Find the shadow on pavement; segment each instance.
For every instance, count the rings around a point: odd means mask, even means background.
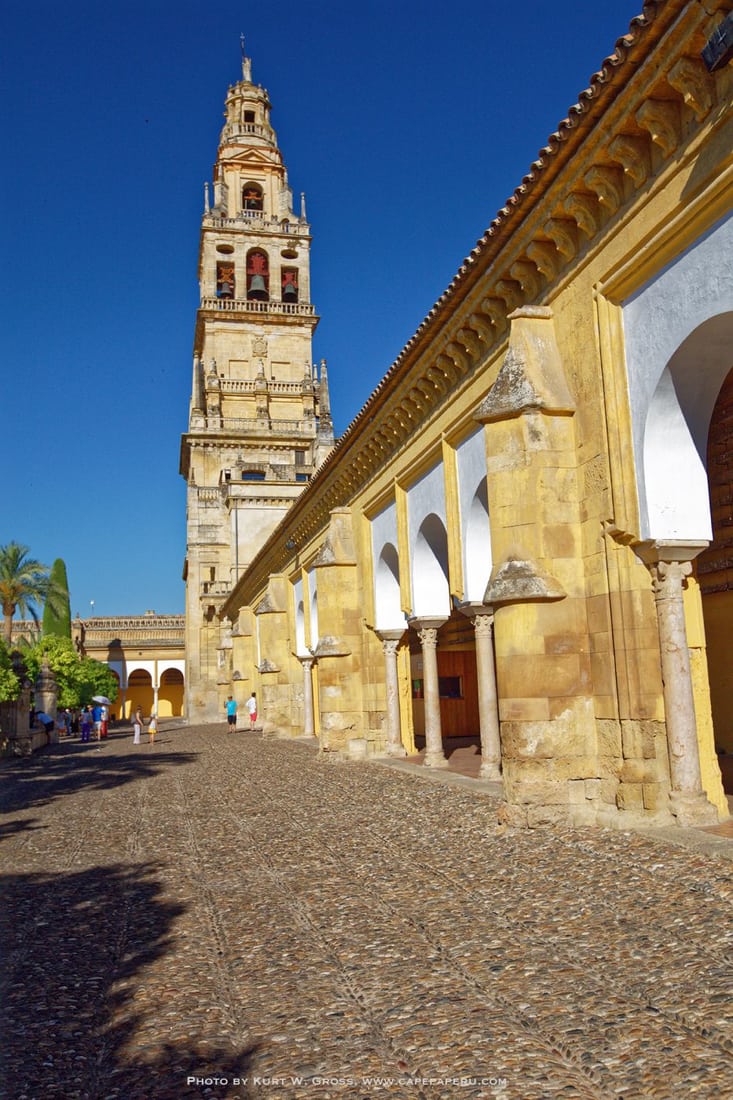
[[[0,1078],[13,1096],[94,1100],[103,1097],[164,1100],[203,1095],[205,1090],[187,1084],[188,1075],[236,1077],[247,1073],[254,1047],[235,1051],[225,1042],[198,1048],[194,1036],[201,1035],[195,970],[186,976],[190,1020],[164,1012],[166,1004],[138,992],[143,983],[135,978],[173,948],[173,922],[187,907],[162,897],[155,863],[98,867],[76,873],[4,876],[1,887],[0,935],[3,948],[0,975],[3,1009],[0,1019]],[[150,1058],[129,1055],[130,1048],[150,1050]],[[229,1094],[220,1090],[207,1089],[209,1098]]]
[[[0,773],[0,812],[7,814],[46,804],[57,798],[85,789],[106,790],[154,775],[164,766],[190,764],[196,759],[197,753],[170,751],[162,746],[173,742],[167,737],[162,744],[134,746],[134,751],[115,753],[113,740],[103,741],[101,750],[96,742],[84,743],[76,741],[50,746],[31,757],[4,759]],[[21,823],[16,821],[0,825],[0,838],[20,831]],[[32,819],[28,819],[27,827],[32,827]]]

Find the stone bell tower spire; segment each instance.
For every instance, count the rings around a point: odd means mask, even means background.
[[[200,297],[194,336],[194,365],[188,429],[182,438],[180,471],[187,481],[186,630],[187,670],[186,712],[191,722],[219,719],[223,702],[218,696],[221,625],[216,615],[228,594],[334,444],[326,377],[303,385],[303,363],[312,364],[312,336],[318,321],[311,299],[310,274],[311,235],[303,204],[300,215],[294,213],[292,192],[270,116],[271,104],[267,90],[252,81],[252,66],[241,35],[242,79],[229,88],[213,177],[212,202],[206,186],[198,262]]]

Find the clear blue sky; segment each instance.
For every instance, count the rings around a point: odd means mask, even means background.
[[[487,0],[378,0],[206,5],[197,0],[72,0],[68,3],[9,0],[4,9],[0,84],[4,113],[2,319],[0,544],[18,540],[47,565],[60,556],[67,564],[73,613],[94,614],[182,613],[184,606],[185,486],[178,473],[180,434],[186,430],[197,292],[196,265],[204,180],[211,179],[227,86],[241,77],[239,34],[244,31],[255,80],[270,91],[273,121],[296,198],[304,190],[313,233],[312,296],[320,316],[313,356],[328,360],[336,432],[342,433],[423,319],[574,101],[641,8],[641,0],[527,0],[514,6]]]

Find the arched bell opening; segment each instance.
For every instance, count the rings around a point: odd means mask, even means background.
[[[286,303],[296,304],[299,298],[298,277],[298,271],[294,268],[283,268],[281,274],[281,300]]]
[[[218,298],[234,298],[236,290],[235,277],[235,264],[231,261],[219,261],[216,266],[216,293]]]
[[[263,211],[263,190],[257,183],[247,182],[242,186],[242,208],[244,212],[253,211]],[[254,115],[253,111],[248,113]],[[251,122],[255,121],[253,116]]]
[[[269,301],[269,261],[266,253],[256,249],[249,252],[247,256],[246,276],[247,280],[247,300]]]

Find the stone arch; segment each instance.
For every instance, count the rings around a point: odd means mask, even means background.
[[[137,667],[128,673],[127,701],[132,714],[139,704],[146,716],[153,712],[154,701],[154,690],[151,672],[147,668]]]
[[[711,527],[707,499],[706,444],[713,406],[731,363],[724,346],[730,342],[733,311],[733,215],[726,216],[622,304],[624,336],[641,539],[695,541],[710,539]]]
[[[405,617],[401,607],[398,551],[392,543],[386,543],[382,548],[378,558],[374,576],[376,629],[381,630],[391,630],[405,627]]]
[[[708,490],[707,451],[708,433],[716,400],[731,366],[731,347],[733,343],[733,311],[709,319],[696,327],[678,347],[665,367],[650,401],[645,425],[643,451],[643,475],[649,537],[658,540],[704,540],[712,537]]]
[[[412,557],[412,577],[413,613],[414,617],[447,616],[450,611],[450,599],[448,573],[448,544],[446,527],[441,518],[434,513],[430,513],[423,520],[418,530]]]
[[[169,666],[160,671],[160,680],[157,711],[159,717],[180,717],[183,713],[185,680],[183,672],[179,667]]]

